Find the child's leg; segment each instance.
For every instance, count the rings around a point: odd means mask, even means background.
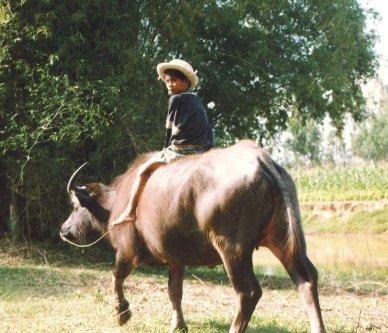
[[[141,194],[149,178],[154,171],[164,163],[157,162],[153,161],[155,162],[150,163],[139,170],[140,171],[134,182],[131,192],[131,194],[128,205],[127,210],[129,210],[128,214],[130,218],[132,217],[136,219],[136,208]]]
[[[124,222],[134,222],[136,219],[136,209],[138,201],[147,181],[151,175],[157,168],[164,163],[151,159],[150,160],[141,165],[138,170],[136,177],[132,186],[130,197],[128,205],[123,213],[116,220],[113,224],[118,224]]]

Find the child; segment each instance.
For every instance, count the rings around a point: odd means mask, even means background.
[[[134,222],[136,219],[136,208],[141,193],[149,177],[158,167],[184,155],[202,153],[214,146],[213,132],[204,109],[200,101],[196,95],[188,92],[189,88],[194,88],[198,82],[198,78],[191,65],[184,60],[175,59],[167,63],[160,63],[157,67],[158,77],[165,82],[169,95],[168,111],[166,123],[166,137],[165,146],[163,150],[153,156],[146,162],[139,167],[135,180],[133,184],[128,205],[126,209],[113,224],[125,222]]]

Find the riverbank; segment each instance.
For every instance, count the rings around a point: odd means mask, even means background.
[[[379,200],[347,201],[331,201],[323,202],[301,203],[301,210],[304,229],[306,233],[315,234],[370,234],[388,235],[388,199],[383,199]]]

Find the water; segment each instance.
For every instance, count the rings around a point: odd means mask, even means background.
[[[319,271],[332,272],[349,274],[363,272],[367,272],[368,270],[388,272],[388,241],[387,237],[364,235],[335,235],[319,236],[307,235],[306,239],[308,256]],[[255,271],[267,275],[287,276],[287,274],[277,258],[266,248],[261,248],[254,253],[253,260]]]

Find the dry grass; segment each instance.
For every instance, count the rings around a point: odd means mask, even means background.
[[[171,308],[167,292],[167,277],[164,269],[142,268],[129,277],[125,285],[126,293],[132,313],[132,319],[123,327],[117,326],[113,310],[110,264],[99,264],[111,260],[111,255],[96,247],[87,251],[41,246],[14,247],[3,242],[0,246],[0,332],[168,332]],[[356,289],[347,289],[348,281],[344,285],[338,277],[333,276],[322,279],[321,292],[321,302],[324,318],[329,332],[347,332],[388,331],[387,320],[388,307],[387,296],[380,293],[358,293]],[[184,287],[183,309],[191,332],[226,332],[230,323],[235,309],[233,291],[221,268],[212,269],[188,269]],[[263,286],[264,294],[251,320],[249,332],[308,332],[308,321],[296,291],[288,278],[257,275]],[[384,277],[376,283],[384,284]]]

